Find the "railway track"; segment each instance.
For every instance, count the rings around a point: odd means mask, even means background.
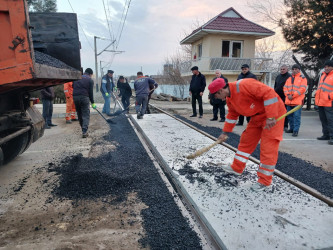
[[[162,168],[164,173],[167,177],[174,189],[176,189],[186,207],[190,211],[192,218],[192,222],[196,220],[196,226],[201,232],[201,238],[204,237],[206,242],[208,242],[208,248],[215,249],[230,249],[224,242],[218,229],[208,220],[206,215],[200,210],[200,206],[183,184],[184,180],[179,179],[179,174],[175,173],[173,167],[170,167],[170,161],[166,160],[152,140],[151,137],[147,136],[147,132],[140,125],[134,116],[129,115],[132,124],[141,136],[144,142],[151,151],[157,161]],[[316,190],[293,178],[280,171],[276,170],[275,175],[319,200],[331,207],[333,206],[333,200],[327,197]],[[215,141],[217,138],[201,130],[186,122],[159,108],[154,105],[149,105],[154,109],[160,113],[166,115],[176,122],[180,122],[195,131],[201,134],[205,137]],[[226,143],[221,144],[234,153],[237,149]],[[260,164],[258,160],[252,157],[249,160],[256,164]],[[235,185],[237,189],[237,185]]]

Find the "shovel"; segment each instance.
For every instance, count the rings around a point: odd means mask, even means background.
[[[117,124],[114,122],[110,119],[106,119],[102,113],[96,108],[95,109],[102,117],[105,121],[111,124]]]
[[[108,116],[112,116],[111,117],[120,115],[129,110],[127,109],[123,109],[125,110],[119,110],[111,114],[108,114]],[[134,104],[132,104],[128,106],[128,108],[133,105]]]

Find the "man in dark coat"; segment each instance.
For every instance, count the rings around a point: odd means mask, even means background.
[[[256,74],[255,76],[249,69],[249,65],[247,64],[243,64],[241,67],[241,71],[242,71],[239,75],[237,79],[238,80],[248,78],[252,78],[257,80]],[[238,119],[238,124],[237,122],[236,126],[242,126],[244,122],[244,116],[240,115]],[[250,117],[246,117],[248,123],[250,121]]]
[[[88,137],[88,130],[90,118],[90,112],[89,101],[90,101],[92,108],[96,109],[96,104],[94,103],[93,90],[94,83],[91,77],[93,75],[93,71],[91,68],[87,68],[82,76],[82,79],[78,80],[73,83],[73,97],[78,117],[79,121],[82,131],[82,137],[84,138]]]
[[[199,109],[199,118],[202,118],[203,114],[202,97],[203,94],[206,86],[206,81],[205,76],[198,71],[198,68],[199,67],[195,66],[191,68],[191,70],[193,74],[190,84],[189,92],[192,97],[192,104],[193,114],[189,117],[196,117],[197,115],[196,106],[196,102],[198,99]]]
[[[46,88],[41,90],[41,97],[43,105],[43,117],[45,121],[45,127],[46,129],[50,129],[53,126],[58,126],[52,123],[53,105],[53,100],[55,96],[53,87],[46,87]]]
[[[124,78],[124,76],[120,76],[117,83],[117,87],[120,91],[120,94],[117,96],[121,97],[121,99],[123,106],[125,110],[128,109],[126,110],[130,109],[128,108],[130,104],[130,98],[132,95],[132,91],[130,86],[128,83],[127,78]]]
[[[280,74],[276,77],[274,87],[275,92],[279,95],[281,99],[285,102],[285,95],[283,89],[284,86],[287,80],[291,75],[288,71],[288,66],[286,65],[282,65],[280,68]],[[284,127],[285,129],[288,128],[288,120],[286,116],[284,123]]]
[[[225,120],[225,106],[226,102],[221,100],[214,97],[214,95],[209,95],[210,103],[213,107],[213,118],[210,120],[213,121],[218,120],[218,112],[220,109],[220,122],[224,122]],[[215,73],[216,77],[212,79],[214,80],[213,81],[217,79],[217,78],[221,78],[224,79],[225,82],[228,83],[228,79],[223,76],[220,69],[216,69]]]

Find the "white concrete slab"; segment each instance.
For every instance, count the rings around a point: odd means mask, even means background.
[[[172,170],[178,180],[216,232],[226,247],[232,249],[317,249],[333,247],[333,208],[279,178],[274,175],[272,189],[257,194],[249,190],[250,185],[256,182],[256,164],[249,162],[243,175],[237,178],[228,176],[217,166],[221,163],[232,163],[234,153],[220,144],[205,154],[193,160],[188,160],[184,157],[201,148],[211,144],[212,140],[164,114],[152,114],[136,121],[154,146]]]

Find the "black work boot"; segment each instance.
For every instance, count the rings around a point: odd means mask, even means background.
[[[292,135],[293,137],[297,137],[298,135],[298,131],[294,131]]]
[[[333,137],[330,137],[330,140],[328,142],[329,145],[333,145]]]
[[[320,137],[317,137],[317,140],[330,140],[330,137],[328,135],[324,135]]]

